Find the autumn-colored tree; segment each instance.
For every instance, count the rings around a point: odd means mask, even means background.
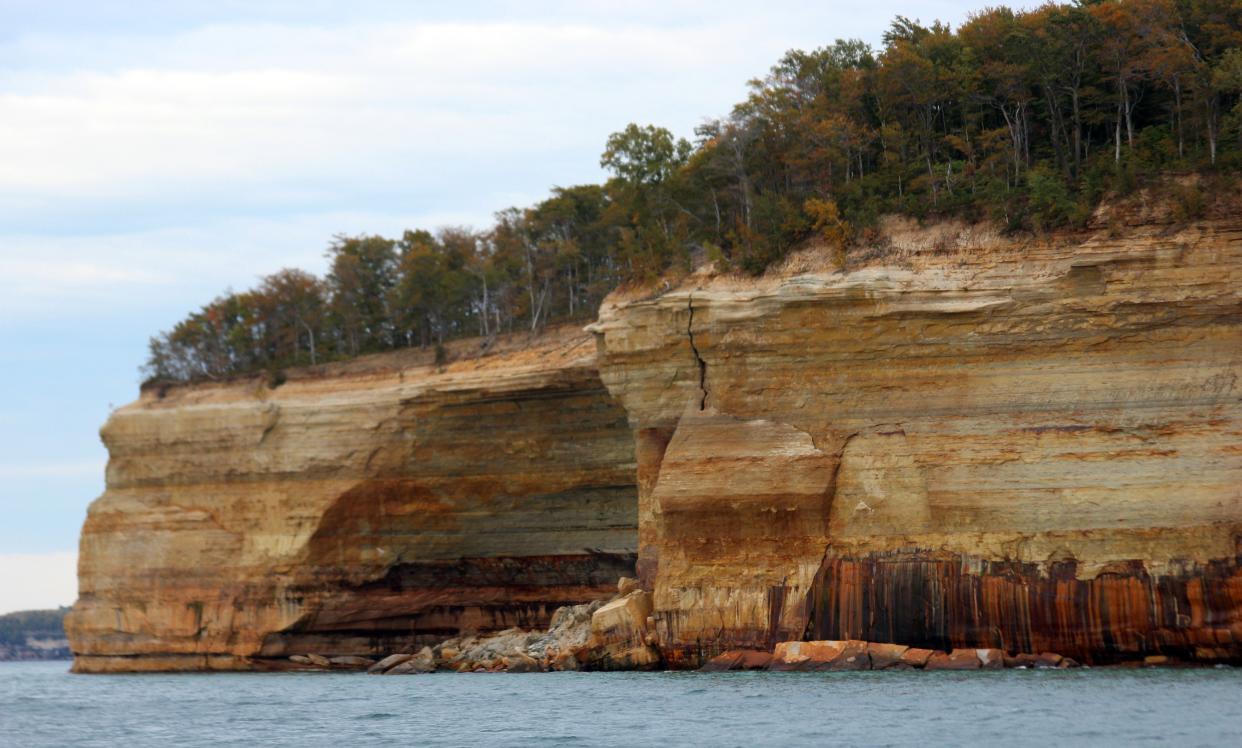
[[[323,338],[327,303],[324,285],[312,274],[296,269],[284,269],[262,279],[254,296],[267,336],[269,357],[274,365],[296,365],[305,363],[318,364],[320,343]]]
[[[812,230],[818,234],[832,250],[838,264],[843,270],[845,263],[845,250],[852,233],[852,227],[841,216],[837,204],[832,200],[809,198],[803,208],[812,221]]]

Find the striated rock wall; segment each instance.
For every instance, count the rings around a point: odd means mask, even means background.
[[[778,641],[803,639],[864,640],[928,647],[993,647],[1024,652],[1051,650],[1091,663],[1163,654],[1210,660],[1242,658],[1242,324],[1242,225],[1227,211],[1178,225],[1142,210],[1104,220],[1092,235],[1016,242],[967,225],[931,230],[890,226],[891,245],[871,259],[857,254],[849,272],[836,272],[803,258],[759,281],[701,275],[656,298],[613,298],[596,323],[601,376],[626,410],[635,433],[639,494],[639,575],[654,595],[655,621],[666,661],[687,667],[732,648],[770,649]]]
[[[79,671],[266,667],[306,653],[341,657],[408,652],[458,635],[546,627],[556,607],[608,597],[618,577],[636,572],[652,603],[604,634],[642,655],[625,666],[655,666],[654,641],[665,665],[690,668],[729,649],[770,651],[784,641],[858,641],[933,649],[1054,652],[1091,664],[1150,657],[1242,662],[1242,223],[1217,204],[1200,220],[1176,223],[1146,207],[1103,216],[1085,235],[1016,240],[977,226],[888,224],[885,246],[854,251],[847,273],[806,252],[761,280],[700,273],[658,296],[613,295],[590,330],[553,332],[532,346],[458,354],[444,370],[397,354],[297,373],[275,390],[259,380],[152,391],[114,414],[101,433],[110,451],[107,491],[91,508],[82,536],[79,601],[66,622]]]
[[[66,622],[79,671],[253,668],[296,654],[367,655],[400,651],[461,633],[545,626],[556,607],[608,596],[620,576],[633,573],[636,519],[634,446],[624,413],[598,380],[591,338],[577,329],[548,333],[532,346],[456,362],[443,370],[395,355],[295,375],[275,390],[258,380],[147,391],[140,400],[115,412],[101,432],[110,453],[106,493],[91,506],[81,537],[80,598]]]

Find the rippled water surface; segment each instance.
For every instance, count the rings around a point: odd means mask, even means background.
[[[1136,745],[1242,745],[1242,669],[856,673],[748,673],[488,674],[379,677],[348,673],[73,676],[66,672],[67,663],[0,663],[0,743],[18,746],[195,746],[206,745],[347,746],[401,743],[423,745],[814,745]]]

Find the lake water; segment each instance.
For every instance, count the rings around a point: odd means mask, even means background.
[[[350,746],[383,744],[460,745],[752,746],[757,745],[1135,745],[1222,746],[1242,744],[1242,669],[952,672],[778,673],[453,674],[383,677],[346,673],[73,676],[64,662],[0,663],[0,744],[19,746],[198,746],[209,745]]]

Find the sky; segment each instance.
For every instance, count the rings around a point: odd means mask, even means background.
[[[457,225],[485,227],[494,211],[539,201],[550,187],[602,181],[598,160],[608,134],[632,122],[657,124],[687,138],[704,118],[724,115],[788,48],[816,48],[839,38],[860,38],[875,45],[895,15],[956,23],[989,3],[978,0],[799,2],[690,1],[430,2],[199,0],[0,0],[0,294],[0,612],[68,604],[76,597],[76,542],[88,504],[102,492],[106,453],[97,435],[110,410],[136,398],[148,339],[226,289],[244,290],[263,275],[290,265],[321,273],[332,236]]]

